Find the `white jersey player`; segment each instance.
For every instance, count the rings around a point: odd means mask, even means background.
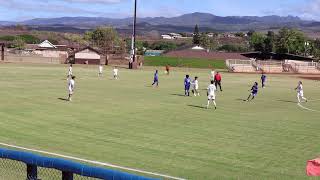
[[[299,81],[298,86],[294,89],[297,90],[297,95],[298,103],[301,103],[300,97],[301,98],[307,102],[307,100],[304,96],[303,85],[301,81]]]
[[[68,70],[68,77],[71,77],[73,74],[73,65],[71,63]]]
[[[207,91],[208,98],[207,109],[209,108],[210,102],[211,101],[214,105],[216,110],[217,108],[217,106],[215,101],[216,97],[216,86],[214,85],[214,81],[211,81],[211,84],[208,86]]]
[[[68,90],[69,94],[68,97],[68,101],[72,101],[72,96],[74,92],[75,86],[75,76],[72,76],[70,80],[69,78],[68,85]]]
[[[103,65],[100,64],[99,67],[99,74],[98,74],[100,78],[102,76],[103,72]]]
[[[113,71],[113,75],[114,79],[116,79],[117,81],[119,74],[118,76],[119,71],[117,67],[114,67]]]
[[[212,81],[213,80],[214,82],[215,78],[215,71],[213,69],[210,73],[210,80]]]
[[[192,81],[192,85],[193,87],[192,92],[194,95],[195,96],[200,96],[199,90],[199,86],[198,77],[194,77],[196,78]]]

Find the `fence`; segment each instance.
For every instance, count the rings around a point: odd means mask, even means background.
[[[66,180],[98,179],[113,180],[156,180],[154,179],[130,174],[114,170],[113,170],[90,166],[66,160],[58,158],[51,158],[20,151],[5,149],[0,148],[0,179],[17,180],[25,179],[28,180],[42,180],[51,179],[55,180],[59,179]]]
[[[58,58],[53,58],[40,56],[34,55],[22,55],[12,54],[7,53],[4,58],[4,62],[25,63],[37,63],[54,64],[59,64],[64,63],[65,60]]]
[[[246,60],[232,59],[228,59],[227,61],[226,59],[226,64],[229,70],[229,71],[234,72],[255,72],[254,66],[253,63],[255,61],[251,60]]]
[[[320,73],[319,64],[318,62],[304,62],[291,60],[287,60],[286,59],[285,64],[291,68],[293,72],[298,73],[314,74],[318,74]]]
[[[258,60],[260,61],[257,61],[258,66],[260,71],[267,73],[280,73],[284,72],[284,69],[283,64],[285,64],[281,61],[271,61],[273,60],[264,61]]]

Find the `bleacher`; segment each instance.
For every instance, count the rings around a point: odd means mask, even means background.
[[[320,74],[320,66],[318,62],[305,62],[289,60],[286,60],[286,64],[290,65],[291,66],[291,70],[295,73],[304,74]]]
[[[254,68],[253,64],[253,60],[244,60],[232,59],[228,59],[227,61],[226,59],[226,64],[230,72],[244,72],[248,73],[252,72],[256,72],[256,68]]]
[[[283,62],[275,61],[257,61],[257,63],[259,66],[259,68],[262,72],[267,73],[280,73],[284,72],[283,66]]]
[[[287,72],[303,74],[320,74],[320,63],[316,62],[307,62],[290,60],[280,61],[274,61],[270,60],[266,61],[256,60],[246,60],[232,59],[228,59],[230,60],[226,60],[226,64],[230,72],[236,72],[251,73],[255,72],[260,73],[262,72],[267,73],[282,73]]]

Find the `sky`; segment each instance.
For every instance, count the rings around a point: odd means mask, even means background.
[[[202,12],[209,13],[220,16],[254,16],[277,15],[285,16],[289,15],[298,16],[304,19],[320,21],[320,0],[138,0],[138,17],[156,17],[160,16],[167,17],[171,17],[194,12]],[[71,17],[79,16],[94,17],[101,17],[122,18],[132,16],[133,4],[133,0],[0,0],[0,21],[21,21],[36,18]]]

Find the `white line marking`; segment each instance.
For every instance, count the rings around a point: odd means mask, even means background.
[[[65,155],[54,153],[49,152],[40,150],[33,149],[17,146],[4,143],[0,143],[0,145],[13,148],[29,151],[34,152],[50,155],[58,157],[70,159],[79,161],[93,164],[98,165],[115,168],[118,169],[140,173],[145,174],[161,177],[176,180],[187,180],[185,179],[171,176],[158,173],[149,172],[137,169],[125,167],[120,166],[111,164],[110,163],[106,163],[79,158]]]
[[[303,109],[306,110],[314,112],[320,112],[320,111],[314,110],[306,107],[302,105],[301,104],[301,103],[296,104]]]

